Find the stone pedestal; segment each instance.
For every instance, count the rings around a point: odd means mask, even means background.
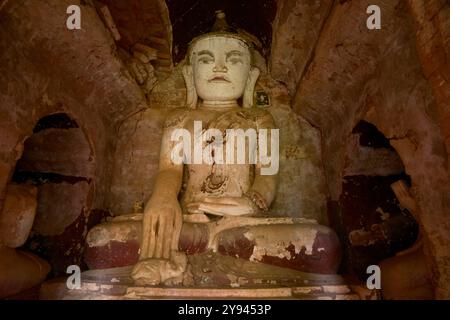
[[[215,222],[199,223],[183,222],[179,243],[179,250],[191,255],[201,254],[210,250],[231,257],[309,273],[328,274],[336,274],[340,263],[341,255],[339,241],[336,235],[330,228],[317,224],[313,220],[289,218],[250,218],[238,217],[219,220]],[[85,254],[85,260],[90,269],[105,269],[133,265],[138,261],[142,230],[142,213],[116,218],[109,222],[101,224],[93,228],[87,236]]]
[[[184,277],[192,281],[184,281],[182,286],[151,286],[143,287],[134,285],[130,275],[133,266],[96,270],[84,271],[81,276],[81,288],[69,290],[65,279],[56,279],[42,284],[40,299],[123,300],[137,299],[142,300],[167,299],[273,299],[328,300],[359,299],[358,295],[354,294],[341,276],[308,273],[230,257],[210,252],[189,256],[189,266]]]
[[[107,284],[92,282],[84,282],[80,289],[75,289],[71,290],[67,289],[65,279],[60,279],[45,283],[41,286],[40,298],[48,300],[133,300],[190,299],[285,299],[312,300],[358,300],[359,296],[351,292],[347,285],[312,286],[289,287],[253,288],[179,288],[157,287],[136,287],[117,284]]]

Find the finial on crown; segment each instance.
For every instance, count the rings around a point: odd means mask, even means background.
[[[245,43],[245,44],[250,50],[261,48],[261,44],[258,39],[247,32],[240,29],[236,29],[232,27],[227,23],[226,18],[225,12],[221,10],[217,10],[215,13],[215,22],[210,32],[200,35],[191,40],[189,44],[188,53],[188,57],[190,57],[191,49],[196,42],[202,39],[220,36],[221,37],[227,37],[237,39]]]
[[[216,19],[211,31],[212,32],[235,32],[228,24],[226,20],[226,16],[224,12],[221,10],[217,10],[216,12],[215,10],[216,18]]]

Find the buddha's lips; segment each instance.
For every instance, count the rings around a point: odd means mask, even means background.
[[[230,83],[230,81],[224,77],[222,76],[215,76],[209,80],[207,81],[210,82],[226,82]]]

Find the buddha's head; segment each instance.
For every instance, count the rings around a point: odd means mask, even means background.
[[[226,30],[227,26],[223,12],[218,12],[216,22],[212,32],[201,36],[194,39],[190,44],[183,72],[188,90],[187,105],[192,108],[196,107],[198,96],[202,99],[204,105],[213,106],[218,106],[235,105],[239,98],[243,97],[243,106],[248,108],[252,106],[253,102],[253,92],[256,81],[259,75],[259,71],[256,67],[252,66],[252,47],[246,39],[238,34],[230,32]]]

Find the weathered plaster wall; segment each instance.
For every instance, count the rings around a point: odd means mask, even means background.
[[[333,6],[333,1],[329,0],[315,1],[302,1],[282,0],[277,2],[277,14],[273,24],[274,30],[272,44],[272,52],[270,62],[270,68],[272,77],[278,81],[286,85],[291,95],[295,94],[299,81],[304,74],[312,56],[321,33],[324,24],[330,13]]]
[[[331,200],[336,201],[341,193],[345,143],[352,129],[361,118],[365,117],[389,138],[402,159],[407,173],[411,176],[415,197],[422,211],[421,221],[429,239],[428,247],[433,257],[429,263],[433,265],[437,297],[448,297],[450,288],[449,252],[448,248],[450,229],[448,217],[450,187],[447,169],[447,156],[443,137],[438,124],[436,101],[430,87],[423,74],[416,52],[412,21],[405,3],[401,1],[349,1],[337,3],[325,25],[308,69],[301,81],[294,102],[294,109],[322,131],[323,159]],[[382,29],[370,31],[366,27],[366,8],[371,4],[380,5],[383,15]]]
[[[15,1],[6,3],[0,12],[1,18],[0,31],[1,77],[0,82],[1,112],[0,123],[1,137],[0,144],[1,176],[0,195],[3,194],[4,184],[10,176],[15,164],[22,154],[24,140],[32,134],[33,128],[41,117],[56,112],[66,112],[77,121],[92,147],[96,163],[102,164],[96,168],[97,194],[102,195],[108,179],[107,169],[114,145],[112,124],[126,114],[138,109],[145,100],[137,85],[127,76],[120,61],[116,56],[113,41],[92,7],[82,4],[82,30],[69,31],[66,27],[66,7],[74,1]],[[102,199],[97,197],[94,206],[101,206]]]
[[[436,102],[438,106],[438,113],[440,126],[445,139],[447,154],[450,154],[450,66],[449,62],[450,56],[450,2],[443,0],[437,0],[423,1],[409,0],[408,5],[412,16],[414,20],[417,52],[421,61],[424,74],[434,91]]]
[[[79,126],[91,150],[84,155],[90,157],[94,165],[90,173],[92,181],[83,193],[84,198],[81,211],[78,203],[72,210],[59,209],[59,222],[52,225],[51,212],[38,224],[45,227],[45,233],[54,235],[61,234],[65,236],[49,241],[54,247],[52,252],[61,252],[62,257],[71,255],[65,251],[74,250],[71,259],[80,262],[83,243],[90,212],[94,208],[103,208],[106,191],[109,184],[109,176],[115,144],[114,137],[114,125],[116,121],[140,108],[140,104],[145,103],[145,98],[136,84],[126,73],[121,61],[117,58],[115,44],[93,7],[87,5],[85,1],[44,1],[6,1],[0,9],[0,190],[0,209],[5,195],[6,185],[10,182],[18,160],[23,154],[25,140],[33,134],[33,130],[39,119],[50,114],[66,112]],[[70,31],[66,27],[66,8],[73,3],[81,6],[82,29]],[[60,154],[46,156],[55,161],[66,159],[71,150],[63,149]],[[53,197],[51,201],[59,200],[61,205],[68,205],[68,195],[63,192],[60,199]],[[71,224],[76,224],[78,232],[64,234],[64,229],[70,229]],[[73,146],[72,153],[80,152],[77,146]],[[46,194],[42,193],[39,198],[44,199]],[[60,270],[64,270],[64,266],[61,262]],[[49,153],[54,152],[49,145]],[[68,171],[61,167],[59,171]],[[49,204],[42,203],[41,208]],[[78,201],[76,196],[71,201]],[[69,163],[67,167],[75,168]],[[61,185],[62,190],[68,186]],[[37,135],[32,139],[40,139]],[[58,250],[56,244],[61,245]]]

